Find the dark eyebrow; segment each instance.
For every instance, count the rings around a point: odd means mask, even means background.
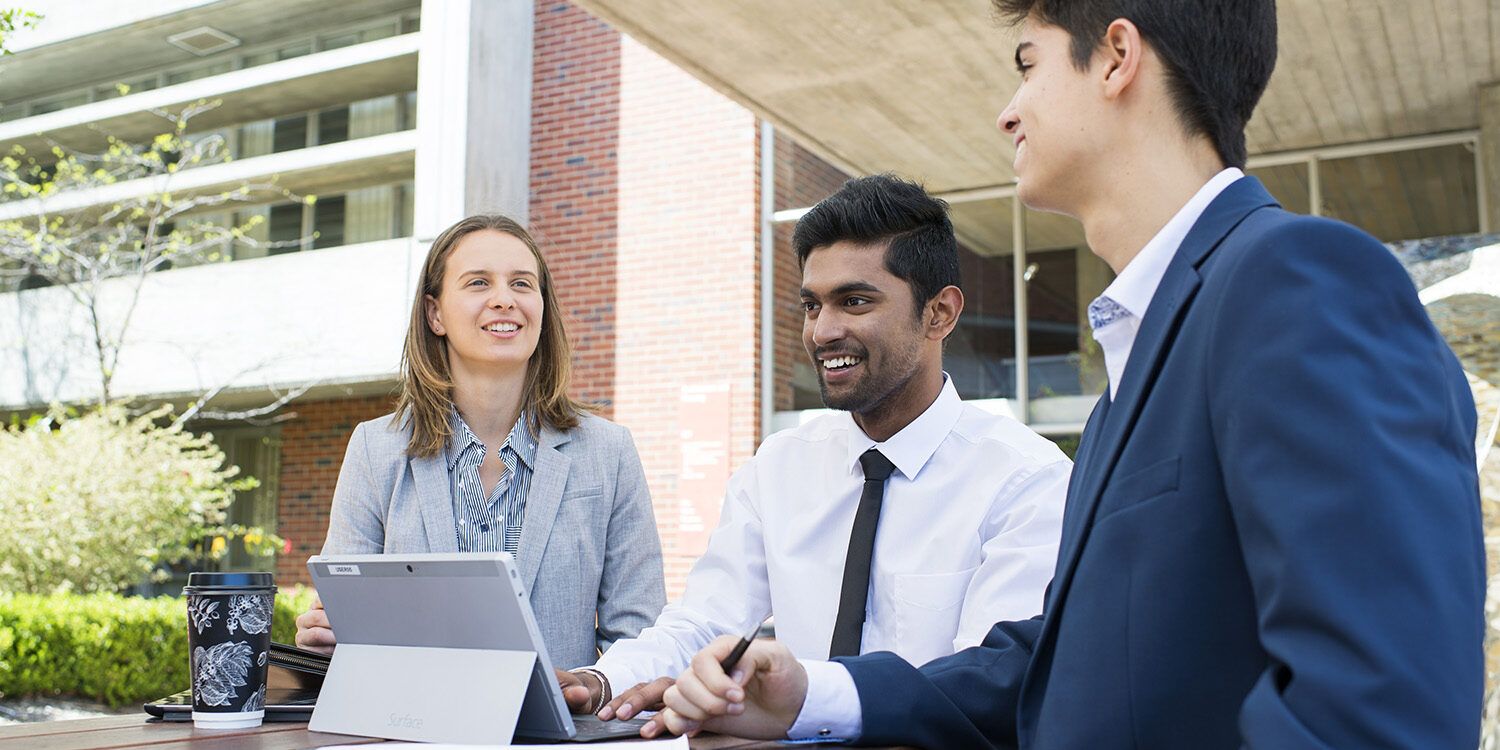
[[[532,272],[527,270],[518,270],[511,273],[511,277],[522,276],[529,276],[533,278],[537,278],[538,274]]]
[[[877,287],[871,284],[864,282],[850,282],[835,288],[832,293],[836,297],[858,292],[863,292],[880,294],[881,290]]]
[[[849,282],[837,287],[830,292],[830,296],[836,297],[856,293],[868,293],[881,294],[883,290],[866,282]],[[819,295],[804,286],[800,291],[800,297],[805,298],[816,299]]]
[[[1017,69],[1020,69],[1023,65],[1021,58],[1022,51],[1028,50],[1034,47],[1034,43],[1027,41],[1019,43],[1015,51],[1015,62]]]

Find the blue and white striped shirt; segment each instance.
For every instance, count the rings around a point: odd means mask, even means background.
[[[514,555],[518,548],[527,498],[534,468],[537,444],[527,425],[526,414],[521,414],[497,454],[507,470],[487,496],[478,471],[488,449],[473,433],[455,409],[450,416],[451,435],[447,451],[447,460],[458,548],[460,552],[483,551],[505,551]]]

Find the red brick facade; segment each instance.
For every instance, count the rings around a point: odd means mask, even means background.
[[[280,585],[308,582],[305,560],[320,550],[327,532],[329,507],[341,463],[353,428],[361,422],[389,413],[394,407],[393,399],[384,397],[298,402],[292,410],[296,416],[281,427],[281,467],[278,494],[278,533],[291,543],[291,552],[277,556],[276,575]]]
[[[548,261],[564,311],[574,352],[573,393],[583,402],[599,406],[601,416],[612,417],[615,398],[615,374],[618,225],[618,171],[621,35],[599,20],[569,3],[553,1],[536,3],[533,68],[530,228]]]

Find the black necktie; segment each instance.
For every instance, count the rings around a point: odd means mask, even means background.
[[[859,655],[861,646],[863,626],[866,619],[866,603],[869,589],[873,550],[883,497],[885,483],[895,466],[876,449],[872,448],[860,456],[859,460],[864,473],[865,481],[852,529],[845,562],[839,607],[832,636],[829,657]]]

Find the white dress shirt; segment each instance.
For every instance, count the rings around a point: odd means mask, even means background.
[[[978,643],[996,621],[1028,618],[1040,612],[1045,588],[1053,575],[1071,461],[1054,445],[1013,419],[992,415],[962,402],[947,376],[941,393],[927,410],[886,442],[875,444],[845,412],[822,416],[767,438],[754,457],[730,477],[719,524],[687,579],[683,599],[666,607],[656,622],[634,639],[617,641],[596,665],[618,693],[638,683],[682,673],[699,650],[721,634],[741,635],[772,613],[777,638],[800,658],[826,660],[836,617],[848,540],[864,483],[858,456],[875,446],[897,467],[887,481],[875,545],[861,652],[890,650],[917,664]]]
[[[1111,398],[1115,396],[1140,324],[1171,260],[1192,227],[1213,200],[1232,183],[1244,176],[1241,170],[1230,167],[1218,173],[1200,188],[1127,265],[1101,295],[1112,300],[1128,313],[1092,332],[1104,353]],[[791,739],[825,737],[855,740],[862,733],[862,716],[856,687],[847,669],[835,662],[815,663],[798,657],[808,672],[808,693],[798,718],[787,734]]]
[[[1101,295],[1122,307],[1128,314],[1093,331],[1093,336],[1100,346],[1104,356],[1111,400],[1115,397],[1141,322],[1172,258],[1190,230],[1210,203],[1229,185],[1244,176],[1241,170],[1231,167],[1218,173],[1200,188],[1194,195],[1141,250],[1126,266]]]

